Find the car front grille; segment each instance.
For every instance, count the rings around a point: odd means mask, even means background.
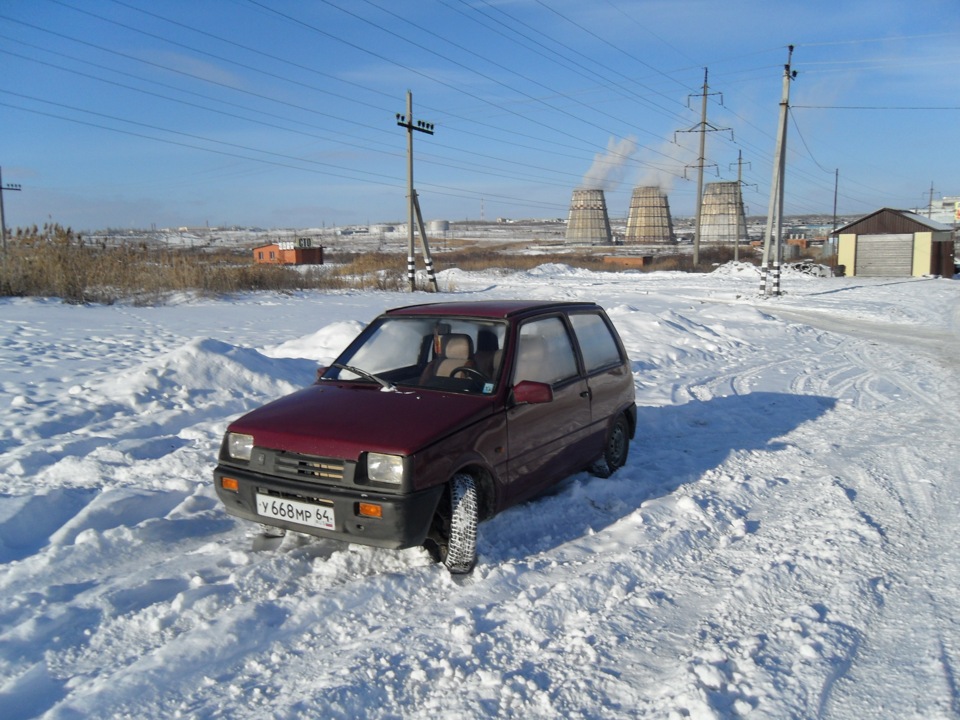
[[[344,460],[332,458],[323,458],[293,453],[278,453],[275,459],[274,469],[278,475],[319,482],[341,482],[344,477]]]

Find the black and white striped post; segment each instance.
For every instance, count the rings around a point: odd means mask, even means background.
[[[782,99],[780,103],[779,126],[773,171],[761,269],[761,286],[760,291],[762,296],[779,296],[781,292],[782,226],[783,210],[787,120],[789,107],[789,97],[790,81],[796,77],[796,72],[791,70],[792,53],[794,48],[791,44],[788,49],[788,60],[784,67]]]

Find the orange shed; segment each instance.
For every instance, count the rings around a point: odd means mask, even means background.
[[[323,246],[314,246],[311,238],[301,238],[296,241],[287,241],[269,244],[257,247],[253,250],[255,262],[263,264],[282,264],[293,265],[324,264]]]

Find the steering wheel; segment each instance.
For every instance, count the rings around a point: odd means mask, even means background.
[[[486,382],[487,378],[484,374],[475,368],[466,366],[461,366],[456,368],[450,373],[450,377],[454,377],[457,373],[462,372],[471,375],[484,382]]]

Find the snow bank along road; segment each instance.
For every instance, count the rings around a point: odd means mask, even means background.
[[[597,300],[621,330],[633,362],[640,427],[627,466],[607,481],[578,473],[549,495],[506,512],[481,526],[479,566],[471,578],[457,582],[419,550],[385,551],[291,535],[273,552],[252,552],[249,527],[226,516],[215,500],[210,478],[220,437],[230,418],[312,380],[316,363],[328,361],[382,308],[435,297],[388,294],[247,295],[227,300],[180,299],[164,307],[71,307],[54,301],[0,300],[0,714],[9,719],[33,717],[574,718],[960,718],[960,571],[956,434],[960,285],[951,280],[785,279],[786,297],[760,300],[754,270],[729,265],[708,276],[603,274],[545,265],[525,274],[445,272],[459,299],[522,297]]]

